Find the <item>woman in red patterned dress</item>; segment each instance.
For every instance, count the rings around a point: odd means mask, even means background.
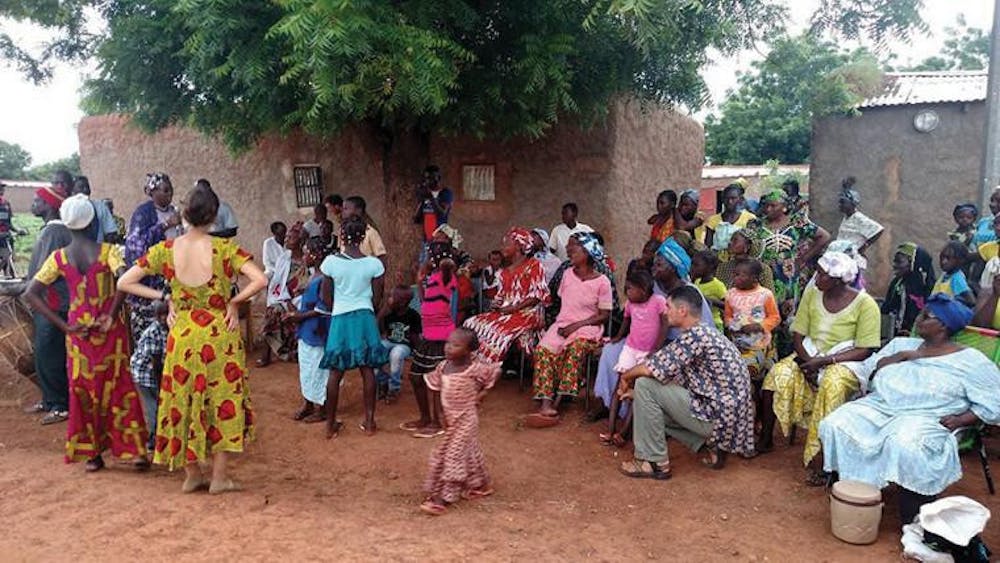
[[[493,301],[493,310],[473,317],[464,322],[464,326],[475,332],[481,345],[479,353],[484,362],[498,364],[502,362],[512,342],[518,340],[524,354],[529,354],[543,326],[542,311],[541,307],[549,296],[542,265],[533,256],[533,238],[529,230],[514,226],[503,238],[501,252],[509,265],[499,272],[500,288]]]

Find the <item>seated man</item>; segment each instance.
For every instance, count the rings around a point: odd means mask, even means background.
[[[680,334],[676,339],[621,376],[618,391],[622,396],[634,387],[633,399],[635,459],[622,464],[621,472],[630,477],[664,480],[671,477],[666,440],[667,434],[696,451],[705,449],[708,455],[701,461],[710,468],[722,469],[728,452],[746,456],[754,455],[754,411],[750,379],[737,348],[713,327],[701,324],[702,298],[697,289],[686,285],[669,292],[666,317],[670,326],[679,330]]]

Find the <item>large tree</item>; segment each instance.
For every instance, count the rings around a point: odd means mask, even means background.
[[[31,155],[23,148],[17,144],[0,141],[0,179],[5,179],[16,180],[23,179],[25,170],[31,164]]]
[[[911,67],[902,70],[911,71],[979,70],[983,70],[987,68],[989,60],[990,36],[988,32],[976,27],[969,26],[961,16],[955,26],[945,28],[946,39],[939,54],[927,58]]]
[[[719,115],[710,115],[706,120],[706,158],[713,164],[758,164],[771,160],[787,163],[807,163],[810,152],[811,125],[813,117],[850,109],[866,95],[874,92],[880,82],[881,73],[874,57],[865,50],[842,51],[834,44],[808,33],[792,38],[780,38],[774,41],[767,56],[754,64],[750,72],[740,77],[738,86],[721,105]]]

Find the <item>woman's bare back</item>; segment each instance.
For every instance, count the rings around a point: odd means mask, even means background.
[[[213,278],[213,256],[212,237],[203,233],[193,232],[181,236],[174,240],[173,249],[173,260],[176,279],[183,285],[191,287],[199,287],[208,283]]]

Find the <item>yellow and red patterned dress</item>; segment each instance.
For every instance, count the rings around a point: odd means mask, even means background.
[[[213,238],[213,275],[207,283],[196,287],[186,286],[176,278],[174,264],[174,242],[170,240],[155,245],[136,263],[149,275],[163,275],[171,289],[171,298],[176,314],[176,320],[169,333],[159,396],[158,419],[155,443],[154,462],[174,469],[196,461],[201,461],[218,452],[241,452],[253,436],[253,418],[246,378],[245,353],[239,331],[228,331],[224,320],[231,291],[231,280],[252,256],[230,240]]]
[[[105,334],[96,329],[68,334],[66,338],[69,385],[69,413],[65,459],[67,463],[88,460],[110,449],[113,456],[124,460],[145,455],[147,434],[139,399],[129,372],[128,330],[120,315],[112,319],[111,328]],[[34,279],[48,286],[64,277],[70,290],[68,324],[95,327],[99,317],[110,314],[116,290],[115,272],[125,267],[120,250],[111,245],[102,243],[98,259],[83,273],[68,262],[64,248],[53,252],[41,266]]]

